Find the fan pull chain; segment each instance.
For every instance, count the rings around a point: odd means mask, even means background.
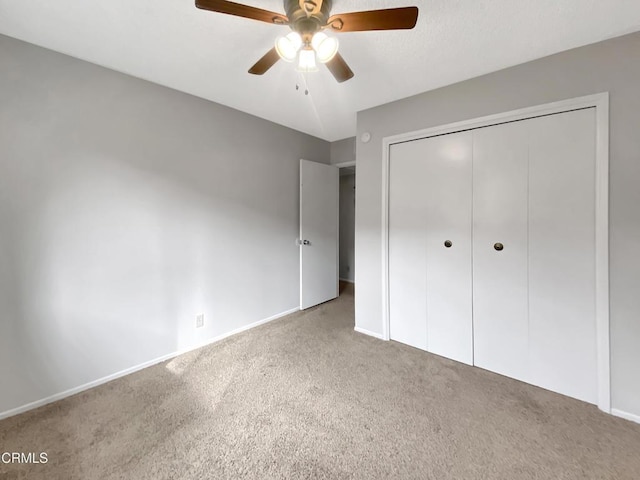
[[[307,72],[300,72],[300,73],[302,77],[302,83],[304,84],[305,90],[304,89],[305,96],[309,95],[309,92],[308,85],[305,73]],[[300,88],[300,86],[297,82],[296,84],[296,90],[297,92]]]

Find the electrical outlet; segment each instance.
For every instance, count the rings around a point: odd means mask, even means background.
[[[196,316],[196,328],[200,328],[204,327],[204,314],[200,314]]]

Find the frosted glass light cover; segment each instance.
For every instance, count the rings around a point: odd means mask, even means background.
[[[316,63],[315,52],[310,49],[304,49],[299,52],[299,61],[297,70],[301,72],[313,72],[318,70]]]
[[[339,44],[337,39],[326,35],[322,32],[317,32],[312,39],[312,46],[316,53],[318,61],[325,63],[331,60],[335,56],[338,51]]]
[[[298,51],[302,45],[302,39],[297,32],[291,32],[283,37],[279,37],[276,39],[275,46],[277,52],[280,58],[288,62],[292,62],[295,60]]]

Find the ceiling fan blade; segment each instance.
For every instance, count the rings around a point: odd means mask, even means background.
[[[418,7],[405,7],[398,8],[337,14],[330,17],[327,22],[327,26],[336,32],[350,32],[380,30],[411,29],[415,27],[418,16]]]
[[[270,50],[254,65],[249,69],[249,73],[256,75],[262,75],[272,67],[280,58],[275,48],[275,47]]]
[[[343,58],[339,53],[336,53],[332,60],[326,63],[326,65],[337,81],[341,83],[351,78],[355,75]]]
[[[224,0],[196,0],[196,8],[237,16],[279,25],[286,25],[290,22],[285,15],[257,8],[232,2]]]

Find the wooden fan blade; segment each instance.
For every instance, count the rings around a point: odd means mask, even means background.
[[[415,27],[418,16],[418,7],[404,7],[398,8],[337,14],[330,17],[327,22],[327,26],[336,32],[350,32],[380,30],[411,29]]]
[[[354,74],[343,58],[338,52],[333,59],[326,63],[326,65],[337,81],[341,83],[352,78]]]
[[[275,47],[270,50],[254,65],[253,65],[249,71],[249,73],[256,75],[262,75],[272,67],[280,58],[275,48]]]
[[[290,22],[285,15],[257,8],[236,3],[224,0],[196,0],[196,8],[237,16],[279,25],[286,25]]]

